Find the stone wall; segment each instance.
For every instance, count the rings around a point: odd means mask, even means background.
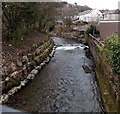
[[[21,61],[17,61],[14,63],[12,63],[11,68],[9,74],[7,71],[7,74],[4,73],[3,75],[7,75],[7,78],[5,80],[1,82],[2,88],[1,86],[2,91],[2,95],[0,97],[1,98],[0,103],[6,103],[8,101],[10,96],[11,96],[24,86],[31,80],[34,79],[34,78],[41,69],[44,66],[48,63],[50,59],[53,55],[55,51],[55,49],[53,40],[50,37],[45,39],[41,42],[37,42],[39,43],[33,45],[33,52],[29,53],[22,52],[22,59]]]
[[[97,45],[93,39],[94,38],[88,37],[87,40],[88,44],[90,48],[90,50],[93,56],[94,60],[97,78],[100,86],[102,96],[104,104],[105,104],[106,111],[111,112],[111,111],[114,112],[120,111],[120,95],[119,86],[120,88],[119,84],[120,84],[119,76],[116,75],[113,71],[111,66],[106,59],[104,53],[100,51]]]
[[[57,36],[61,37],[75,40],[81,43],[86,44],[86,39],[85,38],[84,31],[72,31],[70,32],[64,32],[52,33],[49,35],[53,36]]]

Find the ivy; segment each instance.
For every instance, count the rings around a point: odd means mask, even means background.
[[[109,37],[105,40],[105,53],[106,57],[111,64],[113,68],[113,70],[114,70],[116,74],[120,75],[120,37],[117,36],[117,35],[113,35]]]

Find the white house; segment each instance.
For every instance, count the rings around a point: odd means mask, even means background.
[[[96,22],[100,21],[103,17],[101,12],[97,9],[92,9],[94,10],[87,10],[79,13],[78,16],[80,21],[92,22]]]
[[[120,20],[120,10],[118,9],[116,10],[112,10],[104,12],[103,13],[103,20]]]

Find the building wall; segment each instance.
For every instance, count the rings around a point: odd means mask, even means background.
[[[101,21],[98,26],[99,27],[97,27],[99,31],[100,29],[100,35],[101,39],[105,39],[107,37],[111,36],[112,34],[116,34],[120,36],[120,32],[119,28],[120,24],[120,20],[119,22],[117,21]]]
[[[106,14],[108,15],[104,15],[104,20],[120,20],[120,14]]]
[[[92,13],[81,15],[79,18],[79,20],[87,21],[88,22],[92,22],[93,21],[94,22],[99,21],[102,17],[102,13],[98,10],[96,9],[91,12]]]

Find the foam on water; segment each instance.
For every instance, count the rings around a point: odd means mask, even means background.
[[[56,50],[73,50],[78,48],[83,49],[86,47],[87,48],[89,47],[87,46],[80,46],[74,45],[76,46],[65,46],[57,47]]]

